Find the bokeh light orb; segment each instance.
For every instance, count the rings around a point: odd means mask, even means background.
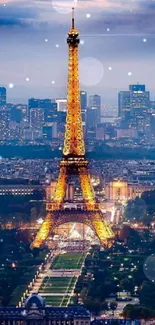
[[[80,81],[82,85],[87,86],[94,86],[98,84],[102,79],[104,74],[104,70],[103,65],[101,61],[95,58],[91,57],[86,57],[80,60]]]
[[[153,254],[148,257],[147,258],[144,263],[143,268],[145,276],[151,281],[154,282],[155,280],[155,254]]]

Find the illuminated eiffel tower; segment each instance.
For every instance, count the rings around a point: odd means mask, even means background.
[[[78,32],[74,24],[74,9],[73,7],[72,16],[72,26],[68,34],[67,41],[69,49],[68,80],[67,111],[65,132],[63,152],[63,156],[60,163],[60,170],[54,195],[52,201],[46,204],[47,215],[36,236],[31,246],[32,247],[38,247],[42,246],[48,237],[53,232],[55,228],[67,222],[78,222],[86,224],[92,228],[99,239],[101,244],[105,244],[114,237],[113,232],[107,222],[104,218],[97,202],[96,203],[94,192],[90,181],[90,177],[88,171],[88,162],[85,156],[85,147],[83,134],[81,108],[80,102],[79,79],[78,48],[79,43],[80,41]],[[80,181],[84,205],[84,210],[80,212],[75,211],[71,213],[66,213],[63,207],[68,181],[70,175],[77,175]]]

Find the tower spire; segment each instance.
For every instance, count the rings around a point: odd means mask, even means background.
[[[72,9],[72,28],[73,30],[75,25],[74,22],[75,24],[74,13],[74,6]]]

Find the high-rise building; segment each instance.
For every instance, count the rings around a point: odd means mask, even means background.
[[[89,96],[89,107],[92,108],[96,107],[97,111],[97,123],[100,123],[101,119],[101,96],[100,96],[96,94],[94,95]]]
[[[47,107],[44,109],[44,114],[45,122],[49,123],[56,122],[57,120],[58,113],[57,110],[57,103],[53,102],[55,103],[52,103]]]
[[[48,109],[50,109],[52,105],[50,104],[52,104],[51,99],[38,99],[32,98],[28,100],[28,120],[30,120],[30,111],[32,108],[35,109],[40,108],[44,110],[45,112]]]
[[[153,112],[155,112],[155,99],[154,101],[150,101],[150,110]]]
[[[142,85],[139,84],[135,85],[131,85],[129,86],[130,94],[130,100],[131,112],[133,116],[138,115],[142,113],[147,113],[149,109],[150,105],[150,92],[145,90],[145,85]]]
[[[6,140],[10,139],[10,126],[9,128],[10,120],[10,109],[4,108],[0,108],[0,140]]]
[[[86,110],[87,106],[87,92],[85,91],[80,91],[81,106],[82,111]]]
[[[43,126],[44,122],[44,110],[41,108],[32,108],[30,111],[30,127],[34,129],[37,129],[41,130]]]
[[[6,104],[6,88],[4,87],[0,87],[0,106],[1,106]]]
[[[150,104],[150,92],[145,90],[145,85],[142,85],[138,84],[136,85],[130,85],[129,89],[130,91],[130,97],[131,117],[131,126],[135,127],[138,132],[143,133],[144,133],[150,129],[150,116],[149,112]]]
[[[56,98],[57,107],[57,111],[60,112],[66,112],[67,110],[67,99],[65,98],[58,98],[57,100]]]
[[[80,91],[81,108],[82,114],[82,121],[84,122],[86,121],[86,117],[87,103],[87,92],[85,91]]]
[[[57,111],[57,134],[58,138],[62,139],[64,138],[65,126],[66,116],[66,112],[59,111],[58,113]]]
[[[98,108],[96,107],[92,107],[87,109],[86,118],[86,122],[87,130],[92,128],[96,130],[96,126],[98,122]]]
[[[43,138],[48,141],[52,140],[53,138],[57,138],[57,123],[53,122],[55,123],[46,123],[43,127],[42,131],[43,135]]]
[[[97,107],[101,108],[101,96],[96,94],[94,95],[89,96],[89,107],[94,107],[92,106]]]
[[[130,91],[120,91],[118,94],[118,116],[122,118],[128,119],[130,115]]]
[[[150,106],[150,92],[145,90],[145,85],[135,84],[137,85],[130,85],[129,87],[129,91],[123,91],[119,92],[118,97],[118,103],[119,117],[121,117],[121,127],[130,128],[135,128],[138,132],[143,133],[147,132],[149,130],[150,126],[150,112],[149,114]]]
[[[26,121],[27,119],[27,105],[21,104],[17,104],[19,105],[12,105],[11,110],[11,120],[15,122],[20,123],[22,121]]]
[[[46,109],[44,108],[50,107],[51,103],[51,99],[39,99],[31,98],[31,100],[30,98],[28,102],[29,108],[29,109],[34,108],[41,108]]]

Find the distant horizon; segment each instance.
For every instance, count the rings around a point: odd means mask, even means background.
[[[37,91],[35,91],[35,95],[20,97],[12,97],[10,96],[11,92],[12,89],[10,89],[5,85],[0,85],[0,87],[6,87],[7,91],[7,101],[8,103],[19,104],[28,104],[28,100],[31,98],[45,99],[47,98],[52,99],[61,98],[65,98],[67,97],[67,93],[65,94],[60,94],[59,92],[59,96],[51,96],[49,91],[49,96],[47,92],[47,96],[40,96],[39,91],[37,96]],[[110,102],[112,103],[108,103],[108,101],[107,97],[105,102],[105,96],[98,92],[89,92],[85,89],[81,89],[81,91],[87,91],[87,98],[88,100],[89,96],[97,94],[101,96],[101,102],[102,106],[109,106],[114,108],[118,108],[118,92],[121,91],[125,91],[129,90],[129,86],[131,83],[130,83],[127,88],[120,89],[116,89],[115,96],[116,99],[112,101]],[[150,91],[150,98],[153,102],[155,99],[155,91],[149,89],[145,83],[140,83],[139,81],[139,84],[145,84],[147,92],[148,91]],[[132,83],[133,84],[137,84],[137,81],[136,83]],[[106,93],[106,90],[105,91]],[[113,91],[114,93],[114,90]],[[154,92],[154,95],[153,93]]]

